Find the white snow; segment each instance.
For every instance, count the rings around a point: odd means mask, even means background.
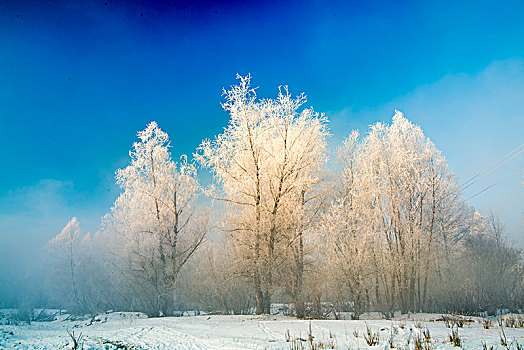
[[[435,349],[454,349],[453,345],[445,341],[450,331],[443,321],[434,321],[442,315],[418,314],[391,320],[299,320],[284,316],[196,316],[153,318],[146,318],[141,313],[114,313],[98,315],[94,320],[73,321],[62,319],[50,322],[34,322],[30,325],[0,325],[0,349],[71,349],[72,343],[67,331],[74,331],[76,335],[82,334],[84,341],[84,349],[114,349],[118,348],[137,349],[292,349],[292,342],[286,342],[287,334],[293,338],[307,339],[310,323],[314,342],[327,344],[330,340],[336,344],[335,349],[388,349],[388,341],[393,329],[395,347],[403,349],[414,349],[413,340],[408,346],[408,339],[412,339],[423,331],[416,326],[428,327]],[[495,345],[494,349],[506,349],[500,345],[501,331],[495,320],[493,328],[484,329],[479,318],[474,318],[475,322],[468,323],[458,330],[463,340],[463,349],[482,349],[482,342],[486,342],[488,346]],[[513,342],[510,349],[516,349],[515,340],[524,345],[524,328],[504,328],[509,343]],[[370,348],[364,340],[367,325],[374,331],[380,333],[380,344]],[[308,344],[299,340],[305,350],[310,348]],[[359,337],[354,337],[357,330]]]

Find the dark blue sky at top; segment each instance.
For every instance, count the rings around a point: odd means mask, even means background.
[[[365,131],[365,125],[380,119],[388,121],[393,113],[388,103],[401,99],[449,77],[471,77],[473,88],[483,82],[475,78],[494,62],[510,60],[518,73],[505,75],[515,84],[521,86],[521,71],[524,54],[524,3],[520,1],[487,2],[477,1],[353,1],[225,1],[161,2],[94,0],[88,1],[32,1],[0,0],[0,156],[2,160],[0,175],[0,211],[4,235],[30,237],[33,231],[41,233],[41,242],[49,239],[74,215],[87,222],[89,230],[95,230],[98,218],[108,211],[117,194],[113,178],[114,171],[128,162],[128,152],[138,131],[153,119],[171,136],[174,155],[191,154],[203,139],[219,134],[229,118],[221,109],[221,89],[235,83],[235,73],[251,74],[261,96],[274,96],[279,85],[288,84],[293,93],[306,92],[315,110],[334,114],[332,133],[338,141],[353,127]],[[458,118],[440,123],[412,115],[405,110],[408,117],[421,125],[458,169],[459,175],[466,178],[522,143],[522,119],[512,116],[513,126],[504,146],[487,155],[467,172],[453,152],[458,146],[444,136]],[[457,100],[463,95],[460,87],[438,90],[432,101],[445,95],[449,102],[455,97],[445,92],[458,88]],[[476,142],[489,136],[490,130],[484,127],[474,136]],[[37,229],[24,226],[24,215],[32,216]],[[388,111],[379,117],[372,112],[383,107]],[[461,99],[455,104],[460,112]]]

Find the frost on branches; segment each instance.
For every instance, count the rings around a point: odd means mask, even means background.
[[[151,122],[144,131],[138,133],[139,141],[134,143],[133,148],[130,152],[131,164],[116,173],[117,182],[123,191],[114,204],[109,220],[111,228],[117,235],[118,254],[121,259],[119,264],[136,293],[136,304],[151,314],[172,314],[174,305],[174,290],[180,270],[202,242],[208,229],[208,213],[196,207],[196,203],[200,190],[195,167],[184,155],[178,163],[171,160],[168,135],[159,128],[156,122]]]
[[[122,191],[104,222],[102,230],[93,235],[82,235],[75,217],[47,246],[48,259],[47,286],[53,304],[75,313],[96,312],[108,310],[137,310],[153,315],[169,315],[186,310],[243,314],[272,312],[271,303],[279,303],[285,312],[302,318],[343,317],[345,311],[355,319],[367,311],[377,311],[389,318],[396,312],[457,312],[473,314],[483,310],[493,314],[502,308],[517,310],[524,306],[524,267],[522,250],[513,247],[504,239],[504,228],[495,215],[485,216],[463,201],[459,184],[441,153],[423,132],[396,110],[391,123],[375,122],[363,136],[353,130],[338,150],[338,171],[327,167],[327,118],[310,108],[302,108],[307,99],[303,94],[293,97],[286,87],[280,87],[276,98],[258,98],[249,76],[238,76],[238,84],[224,91],[223,109],[230,115],[225,130],[213,139],[205,139],[194,154],[195,160],[213,174],[213,183],[204,191],[199,184],[196,166],[184,156],[177,162],[172,160],[168,135],[153,121],[140,133],[130,152],[131,164],[116,172],[116,180]],[[216,208],[218,227],[203,248],[204,236],[209,230],[211,199],[225,204]]]
[[[81,230],[77,218],[73,217],[61,231],[61,232],[47,243],[44,250],[45,256],[43,263],[45,274],[44,287],[50,297],[49,302],[58,307],[65,308],[74,314],[79,314],[98,311],[104,290],[99,288],[106,273],[100,271],[101,266],[96,261],[103,259],[107,256],[100,256],[97,249],[98,236],[93,237],[90,233],[84,234]]]
[[[250,85],[250,76],[238,76],[239,84],[224,92],[226,101],[221,105],[230,115],[230,121],[225,131],[213,140],[204,140],[195,156],[202,165],[211,169],[221,189],[210,195],[227,203],[227,221],[226,228],[230,234],[231,246],[234,251],[238,268],[251,280],[255,293],[257,313],[269,313],[271,298],[275,284],[285,279],[297,303],[297,314],[303,316],[302,288],[304,265],[304,233],[317,213],[319,205],[319,186],[324,179],[323,168],[326,162],[327,119],[310,108],[298,110],[307,101],[303,94],[293,99],[286,87],[281,88],[276,99],[257,99],[256,92]],[[283,266],[289,266],[288,274],[283,277]]]
[[[49,256],[53,258],[49,263],[53,277],[53,282],[57,287],[55,292],[63,298],[64,306],[69,307],[74,310],[80,307],[82,303],[81,298],[82,292],[80,288],[78,275],[81,261],[84,251],[84,237],[81,232],[77,218],[73,217],[56,237],[49,241],[46,247]],[[61,278],[56,278],[59,274]],[[65,271],[61,270],[65,267]]]
[[[389,317],[398,305],[402,312],[418,312],[427,308],[428,277],[433,263],[435,244],[445,236],[456,235],[456,212],[460,212],[461,204],[456,180],[448,168],[444,158],[429,139],[424,136],[422,130],[408,121],[400,112],[396,111],[392,124],[378,123],[372,125],[368,134],[362,139],[357,132],[351,133],[339,151],[341,167],[338,198],[326,214],[323,227],[331,249],[335,253],[331,257],[339,273],[338,278],[354,298],[353,311],[356,317],[368,309],[370,294],[374,296],[376,305]]]

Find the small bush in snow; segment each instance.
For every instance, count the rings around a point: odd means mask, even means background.
[[[82,333],[78,334],[76,334],[74,333],[76,332],[67,330],[67,332],[70,337],[72,341],[71,348],[73,350],[82,350],[84,342]]]
[[[366,324],[366,333],[364,334],[364,338],[367,344],[370,346],[378,345],[380,341],[380,336],[378,331],[375,333],[372,331],[370,327]]]
[[[493,324],[491,320],[486,318],[485,317],[482,321],[483,328],[485,329],[489,329],[491,328]]]
[[[487,344],[485,343],[487,342],[482,342],[483,350],[493,350],[494,348],[494,346],[492,345],[488,348]]]
[[[452,333],[448,335],[448,339],[450,343],[451,343],[456,347],[461,347],[462,345],[462,340],[458,331],[458,326],[456,327],[452,327],[451,332]]]

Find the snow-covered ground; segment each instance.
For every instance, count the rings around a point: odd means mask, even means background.
[[[178,317],[148,318],[139,313],[122,313],[117,312],[98,316],[94,319],[78,321],[64,320],[64,316],[52,322],[34,322],[30,325],[0,325],[0,349],[72,349],[72,340],[67,331],[74,331],[75,336],[82,335],[84,349],[311,349],[308,341],[310,328],[314,344],[327,346],[331,343],[337,349],[389,349],[388,344],[392,334],[394,347],[402,349],[414,349],[415,338],[422,335],[422,329],[429,329],[433,349],[451,349],[455,348],[447,340],[450,330],[443,321],[437,321],[442,315],[418,314],[396,318],[392,321],[384,320],[299,320],[284,316],[227,316],[211,315]],[[482,349],[482,343],[486,342],[488,346],[495,345],[493,349],[506,349],[500,342],[501,330],[496,321],[490,329],[484,329],[480,319],[476,318],[474,322],[466,323],[462,328],[458,328],[464,349]],[[517,349],[515,340],[524,345],[524,328],[505,328],[504,329],[510,349]],[[372,347],[368,346],[364,338],[367,326],[380,335],[379,345]]]

